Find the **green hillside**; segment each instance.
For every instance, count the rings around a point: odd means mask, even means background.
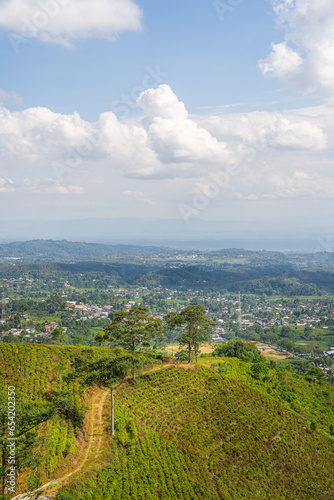
[[[100,422],[96,425],[99,392],[82,388],[79,381],[67,382],[65,376],[70,370],[72,356],[95,357],[105,356],[111,350],[102,348],[0,344],[0,391],[6,390],[9,384],[16,387],[18,399],[27,400],[35,405],[44,405],[51,391],[70,393],[75,411],[87,416],[83,430],[58,416],[40,425],[30,447],[30,453],[37,459],[20,475],[21,488],[17,493],[43,485],[51,479],[59,479],[69,472],[74,472],[73,476],[54,487],[43,489],[51,498],[59,500],[217,500],[221,499],[274,500],[330,500],[334,499],[333,470],[333,440],[325,430],[325,415],[321,416],[321,404],[333,393],[322,383],[308,382],[294,374],[284,372],[263,382],[250,378],[248,364],[233,359],[229,360],[232,368],[228,374],[218,373],[215,368],[189,365],[157,365],[154,371],[138,377],[135,382],[128,381],[119,387],[116,394],[116,435],[110,438],[109,393],[102,391]],[[288,389],[297,395],[292,407],[283,397]],[[310,428],[310,422],[318,411],[318,430]],[[226,358],[215,359],[226,364]]]
[[[0,343],[0,373],[1,417],[6,416],[6,409],[7,387],[15,387],[17,432],[21,431],[18,424],[25,419],[25,415],[21,413],[29,410],[37,415],[45,410],[49,404],[50,394],[66,395],[72,406],[71,410],[73,414],[84,416],[89,402],[89,393],[81,387],[78,381],[67,382],[64,378],[71,366],[71,355],[86,351],[83,347],[41,346],[22,344],[12,344]],[[64,419],[56,416],[32,429],[21,439],[17,443],[17,461],[23,453],[30,456],[28,462],[30,467],[21,474],[21,488],[34,488],[40,485],[47,478],[46,472],[50,478],[63,463],[66,457],[75,456],[78,451],[80,431],[79,427],[72,425],[70,418]],[[105,351],[99,348],[91,348],[98,355]],[[2,424],[1,428],[6,430],[7,422],[0,419]],[[27,447],[24,443],[31,443]]]
[[[14,242],[7,244],[0,244],[0,258],[7,258],[21,259],[29,262],[40,261],[48,261],[71,262],[93,260],[131,259],[141,257],[148,258],[152,256],[161,254],[165,256],[175,255],[176,251],[162,247],[142,247],[131,245],[106,245],[102,244],[73,242],[64,240],[60,241],[48,240],[30,240],[32,241]]]
[[[261,394],[256,389],[232,379],[227,379],[207,368],[198,367],[194,370],[186,370],[180,367],[172,367],[143,376],[133,385],[125,385],[118,391],[117,420],[117,435],[111,444],[110,465],[99,472],[97,476],[63,491],[57,498],[80,500],[175,499],[181,500],[202,499],[210,500],[227,499],[298,499],[302,500],[332,499],[334,495],[332,484],[333,470],[333,448],[326,438],[316,432],[309,431],[304,421],[270,396]]]

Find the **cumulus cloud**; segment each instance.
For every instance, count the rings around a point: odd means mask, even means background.
[[[144,109],[143,125],[145,126],[151,147],[155,150],[159,158],[163,162],[171,162],[182,163],[186,162],[199,163],[225,163],[232,159],[232,152],[228,150],[226,143],[223,141],[219,141],[206,130],[198,125],[195,121],[190,118],[184,104],[178,100],[176,96],[168,85],[161,85],[156,89],[150,89],[144,92],[140,95],[137,104]]]
[[[214,136],[219,140],[224,138],[227,143],[236,142],[242,145],[241,151],[244,150],[247,154],[251,148],[258,152],[266,149],[305,150],[316,150],[320,151],[326,148],[328,144],[328,139],[326,130],[330,123],[334,123],[332,118],[324,109],[322,114],[318,109],[318,114],[312,114],[304,113],[300,110],[279,111],[271,112],[255,112],[240,114],[234,114],[219,116],[211,116],[198,117],[199,123],[209,131]]]
[[[230,179],[223,191],[252,201],[263,196],[280,196],[288,192],[298,196],[300,192],[328,196],[333,175],[331,159],[334,146],[334,117],[329,107],[325,105],[303,110],[279,112],[260,112],[214,116],[190,116],[185,106],[167,85],[162,85],[156,89],[148,89],[139,96],[138,104],[143,110],[142,116],[120,121],[113,112],[102,113],[96,122],[89,122],[82,119],[78,113],[64,115],[45,108],[32,108],[17,112],[12,112],[0,105],[0,166],[9,168],[23,179],[39,178],[39,182],[24,180],[24,188],[30,192],[50,194],[82,194],[84,185],[85,191],[97,189],[97,184],[102,185],[105,176],[121,176],[137,180],[192,179],[196,190],[208,196],[213,196],[211,175],[227,172]],[[134,189],[131,184],[131,189],[125,188],[120,193],[142,203],[152,204],[157,201],[146,195],[144,189]],[[12,185],[1,182],[0,189],[11,190]],[[316,170],[318,183],[312,183],[313,174]]]
[[[0,3],[0,26],[25,39],[38,38],[45,42],[53,42],[65,45],[70,45],[72,40],[83,38],[99,38],[112,39],[120,33],[126,30],[141,30],[142,11],[133,0],[41,0],[7,0]],[[20,38],[12,36],[13,44],[20,45]]]
[[[270,55],[259,62],[259,67],[263,74],[273,76],[292,84],[307,94],[316,94],[329,101],[334,102],[334,3],[330,0],[271,0],[277,17],[277,22],[285,31],[285,40],[281,43],[273,44]]]
[[[138,100],[138,105],[144,109],[144,116],[138,121],[120,121],[113,112],[103,113],[95,123],[86,122],[76,113],[69,115],[62,115],[43,108],[32,108],[18,112],[11,112],[4,107],[0,107],[0,157],[14,164],[21,161],[40,165],[58,162],[65,172],[82,166],[93,159],[108,159],[111,167],[120,168],[130,177],[156,177],[195,176],[210,164],[223,164],[234,158],[237,153],[229,149],[224,141],[219,141],[204,128],[198,125],[188,114],[183,103],[179,102],[169,86],[162,85],[157,89],[144,91]]]
[[[278,44],[272,44],[272,51],[268,58],[259,62],[259,67],[264,76],[271,75],[271,74],[283,80],[293,80],[297,78],[301,71],[303,63],[303,60],[300,54],[287,45],[285,41]]]

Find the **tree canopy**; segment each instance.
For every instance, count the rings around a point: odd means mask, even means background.
[[[157,319],[150,316],[147,308],[141,306],[137,306],[128,311],[120,311],[116,312],[114,318],[111,323],[107,324],[104,329],[105,331],[104,341],[110,341],[111,345],[121,347],[130,352],[134,355],[135,351],[140,347],[148,347],[152,338],[156,336],[162,336],[164,331],[163,322],[159,319]]]
[[[224,357],[233,357],[238,358],[245,361],[257,362],[262,361],[263,357],[260,352],[255,345],[251,342],[245,342],[238,338],[222,344],[217,347],[213,353],[213,356]]]
[[[216,324],[206,317],[206,312],[202,305],[189,305],[179,313],[172,312],[165,316],[166,323],[169,328],[174,328],[181,327],[185,328],[180,340],[180,346],[187,346],[188,350],[188,361],[191,362],[191,353],[194,352],[196,360],[198,355],[199,349],[202,344],[211,340],[209,333],[210,329]]]
[[[132,373],[134,379],[134,372],[144,368],[152,363],[151,359],[144,355],[139,354],[135,355],[126,354],[116,355],[112,354],[96,360],[88,360],[81,357],[74,359],[74,370],[68,377],[71,379],[76,378],[80,378],[83,385],[91,386],[95,385],[102,388],[109,388],[111,395],[111,435],[114,435],[114,390]]]

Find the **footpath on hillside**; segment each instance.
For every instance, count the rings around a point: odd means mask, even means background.
[[[88,439],[83,451],[79,455],[78,462],[73,470],[62,477],[51,481],[32,491],[23,493],[12,498],[11,500],[31,500],[34,496],[36,499],[36,494],[42,492],[50,498],[54,498],[60,486],[64,486],[71,477],[81,471],[85,465],[93,460],[100,452],[102,447],[103,433],[105,423],[103,419],[103,410],[107,399],[110,394],[108,390],[96,389],[92,395],[90,402],[86,423],[87,427],[87,433]]]
[[[38,493],[42,493],[51,499],[55,497],[59,489],[65,485],[72,477],[78,473],[88,464],[94,461],[97,455],[101,452],[103,441],[104,428],[108,422],[103,420],[103,410],[107,399],[110,400],[110,391],[96,388],[91,397],[89,407],[86,418],[86,424],[88,440],[87,440],[83,450],[80,451],[78,461],[74,469],[59,478],[52,480],[35,490],[23,493],[11,498],[11,500],[32,500],[38,497]],[[142,372],[142,374],[160,370],[171,365],[171,363],[167,363],[163,365],[156,366],[146,371]],[[186,368],[187,365],[182,367]]]

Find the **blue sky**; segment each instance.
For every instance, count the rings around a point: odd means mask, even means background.
[[[76,219],[90,217],[180,218],[188,224],[194,218],[221,220],[276,222],[305,225],[311,219],[314,227],[328,216],[334,193],[333,163],[334,39],[334,6],[330,0],[257,0],[175,1],[163,2],[124,0],[10,0],[0,5],[0,53],[1,61],[0,96],[0,189],[3,206],[1,219]]]
[[[138,32],[127,32],[119,35],[115,42],[104,40],[80,40],[74,42],[75,47],[69,49],[57,44],[30,40],[18,44],[18,53],[14,53],[7,31],[1,38],[2,88],[15,90],[23,99],[23,107],[45,106],[56,112],[67,113],[78,111],[86,120],[95,120],[102,112],[113,109],[112,103],[123,95],[130,93],[133,87],[141,84],[147,66],[154,68],[157,64],[166,75],[163,82],[169,84],[191,113],[203,113],[209,107],[239,104],[237,110],[273,109],[279,103],[287,107],[309,104],[311,100],[281,88],[276,81],[266,81],[257,68],[257,63],[270,49],[270,44],[282,38],[282,31],[277,28],[271,6],[264,0],[249,2],[244,1],[230,11],[221,19],[221,10],[209,0],[160,2],[146,1],[138,4],[143,11],[142,31]]]

